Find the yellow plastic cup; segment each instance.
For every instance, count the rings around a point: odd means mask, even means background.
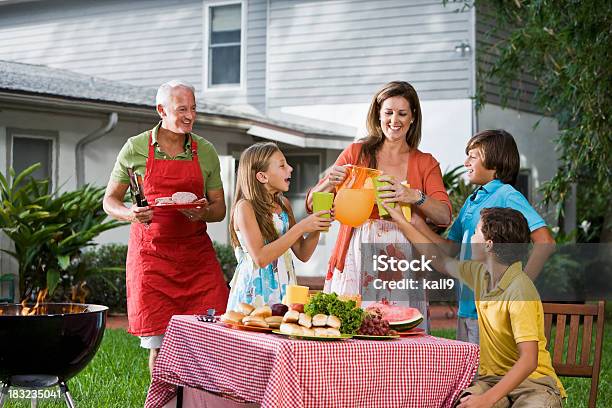
[[[328,211],[332,209],[334,198],[334,194],[330,192],[313,192],[313,212]],[[330,218],[331,216],[329,213],[322,215],[322,218]],[[330,230],[328,229],[323,231],[326,232]]]
[[[401,209],[405,219],[409,222],[411,222],[411,208],[410,204],[404,204],[406,205],[401,205]],[[408,182],[404,181],[400,184],[406,188],[410,188],[410,184]]]
[[[383,200],[385,199],[379,198],[380,194],[386,193],[389,191],[378,191],[378,187],[388,186],[392,184],[389,182],[378,181],[378,177],[372,177],[373,184],[376,189],[376,204],[377,202],[379,216],[382,218],[389,218],[389,214],[387,210],[383,207]],[[395,207],[395,203],[387,203],[391,208]]]

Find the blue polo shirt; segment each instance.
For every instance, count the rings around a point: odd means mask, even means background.
[[[461,260],[471,259],[471,250],[470,241],[480,219],[480,211],[485,208],[497,207],[510,208],[520,211],[526,219],[531,232],[546,226],[545,222],[522,194],[513,187],[495,178],[485,185],[478,188],[464,203],[457,218],[452,225],[448,235],[448,239],[461,243]],[[477,319],[477,314],[473,291],[464,285],[461,284],[458,316]]]

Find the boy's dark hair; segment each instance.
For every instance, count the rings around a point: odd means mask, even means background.
[[[485,130],[477,133],[468,141],[466,149],[466,155],[470,150],[478,148],[482,152],[483,158],[483,164],[486,169],[495,170],[495,177],[506,184],[515,185],[520,167],[520,157],[516,143],[512,135],[504,130],[497,129],[495,130]]]
[[[520,211],[509,208],[494,207],[482,209],[480,213],[480,217],[482,224],[482,233],[485,239],[493,241],[493,246],[492,251],[496,256],[499,262],[503,264],[508,265],[518,261],[522,261],[527,253],[529,244],[531,239],[530,235],[531,233],[527,221]]]

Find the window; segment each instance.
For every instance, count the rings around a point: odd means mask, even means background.
[[[286,195],[290,202],[297,222],[306,216],[305,204],[306,194],[309,189],[315,186],[318,181],[320,170],[320,154],[294,154],[288,153],[286,156],[288,162],[293,168],[291,179],[290,188]]]
[[[53,170],[55,163],[54,157],[55,139],[51,132],[25,131],[21,131],[13,129],[8,129],[9,138],[11,145],[10,166],[14,168],[16,174],[18,174],[35,163],[41,163],[41,166],[31,175],[36,179],[50,179],[50,188],[53,188],[55,174]]]
[[[243,32],[242,27],[242,22],[243,8],[241,3],[235,4],[227,4],[214,6],[210,6],[208,10],[208,40],[207,83],[208,87],[232,86],[241,84],[242,48],[242,36]]]
[[[528,169],[521,169],[518,175],[516,184],[516,188],[527,200],[531,202],[531,193],[530,195],[531,189],[530,190],[531,171]]]

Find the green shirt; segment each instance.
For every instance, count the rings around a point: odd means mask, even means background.
[[[161,122],[156,127],[152,129],[152,142],[155,147],[155,160],[192,160],[191,145],[193,138],[197,143],[198,160],[204,180],[204,189],[203,194],[211,190],[219,190],[223,187],[220,174],[220,162],[216,151],[213,145],[202,137],[192,133],[186,139],[185,150],[173,158],[160,151],[157,139],[157,135]],[[119,153],[115,164],[111,174],[111,180],[121,183],[129,184],[129,180],[127,168],[133,168],[133,170],[144,177],[148,154],[149,130],[137,135],[129,138]]]

